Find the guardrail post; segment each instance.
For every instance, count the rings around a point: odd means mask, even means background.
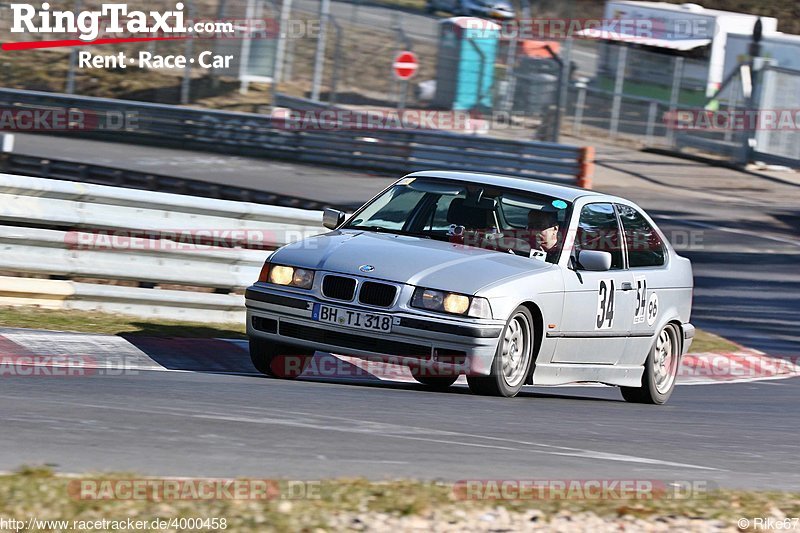
[[[580,167],[579,173],[576,177],[577,186],[588,189],[592,189],[592,179],[594,171],[595,148],[592,146],[587,146],[580,149],[579,161]]]
[[[14,134],[0,134],[0,144],[2,148],[2,153],[9,153],[13,152],[14,142]]]

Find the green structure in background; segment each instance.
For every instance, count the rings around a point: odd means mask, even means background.
[[[455,110],[491,109],[492,105],[492,88],[494,80],[494,65],[498,47],[500,27],[493,22],[472,17],[454,17],[440,22],[435,106]]]

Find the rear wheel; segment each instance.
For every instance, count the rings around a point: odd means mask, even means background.
[[[308,365],[313,356],[313,352],[304,351],[298,348],[279,343],[267,341],[255,338],[249,338],[249,349],[251,360],[255,368],[263,374],[272,377],[284,379],[294,379],[300,376]]]
[[[432,373],[424,368],[410,367],[411,374],[418,382],[436,390],[445,390],[451,386],[457,380],[458,376],[457,374],[440,376],[428,374]]]
[[[533,357],[533,319],[527,308],[521,306],[515,309],[505,326],[492,365],[490,376],[467,376],[469,388],[474,394],[511,397],[516,395],[522,387],[530,369]]]
[[[659,332],[647,358],[641,387],[620,387],[624,399],[629,402],[652,404],[664,404],[669,398],[673,392],[680,363],[681,353],[681,347],[679,329],[675,324],[668,324]]]

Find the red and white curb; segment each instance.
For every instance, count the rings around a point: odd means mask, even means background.
[[[256,374],[248,355],[247,341],[225,339],[129,337],[16,329],[2,329],[0,333],[0,377],[16,375],[64,375],[121,374],[142,371],[207,372],[234,374]],[[800,376],[800,366],[797,358],[775,358],[758,351],[743,348],[735,352],[686,354],[683,358],[678,377],[678,385],[737,383],[790,378]],[[338,382],[393,382],[416,383],[409,370],[401,366],[340,355],[317,352],[302,377],[311,379]],[[48,374],[44,369],[61,369],[68,368],[70,373],[52,371]],[[466,383],[462,375],[456,383]]]

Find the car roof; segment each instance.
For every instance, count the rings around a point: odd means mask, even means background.
[[[586,196],[609,197],[606,195],[582,188],[556,184],[533,179],[502,175],[474,172],[426,170],[428,171],[420,171],[409,174],[404,177],[422,177],[476,183],[493,186],[509,188],[546,195],[572,202],[577,198]]]

